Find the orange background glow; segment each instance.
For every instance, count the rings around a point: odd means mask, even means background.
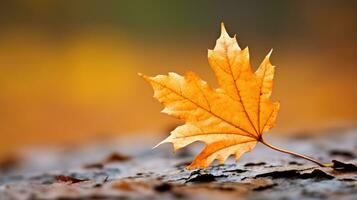
[[[353,1],[347,2],[313,1],[228,1],[224,3],[220,1],[69,1],[36,1],[9,1],[0,5],[0,156],[26,145],[42,144],[71,143],[98,138],[114,137],[129,134],[137,134],[145,132],[162,132],[180,122],[158,112],[163,108],[152,97],[152,90],[136,73],[140,72],[150,75],[162,74],[172,71],[179,73],[193,70],[212,85],[217,85],[207,61],[207,49],[212,48],[219,34],[219,23],[224,20],[229,34],[236,34],[241,47],[249,46],[253,66],[256,68],[270,49],[274,49],[271,60],[277,67],[273,98],[282,102],[276,130],[297,129],[343,123],[355,123],[357,119],[357,4]]]

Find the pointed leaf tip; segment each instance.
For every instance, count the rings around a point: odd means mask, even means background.
[[[229,36],[226,30],[225,26],[223,22],[221,22],[221,37],[224,36],[230,37]]]
[[[146,80],[148,80],[148,77],[145,75],[141,73],[137,73],[137,75]]]
[[[153,147],[151,148],[153,149],[157,148],[160,144],[161,146],[161,142],[157,144]]]
[[[271,49],[267,55],[266,57],[270,58],[271,55],[273,51],[273,49]]]
[[[151,77],[145,75],[141,73],[137,73],[138,75],[139,76],[145,80],[145,81],[150,82]]]
[[[222,31],[225,30],[225,26],[223,20],[221,23],[221,29]]]
[[[157,144],[153,147],[151,148],[153,149],[157,148],[159,146],[163,143],[165,142],[163,141],[161,141],[161,142]]]
[[[168,138],[165,139],[156,145],[151,149],[153,149],[157,148],[159,146],[164,143],[168,143],[168,141],[169,143]]]

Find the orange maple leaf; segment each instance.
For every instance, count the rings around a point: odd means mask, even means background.
[[[257,70],[253,74],[250,63],[248,47],[241,51],[235,36],[230,38],[222,22],[220,35],[213,50],[208,50],[208,57],[209,63],[215,74],[220,87],[216,89],[211,88],[208,84],[191,71],[184,76],[174,73],[152,77],[138,74],[151,84],[154,90],[154,97],[160,101],[165,107],[163,112],[187,122],[173,130],[169,137],[157,145],[168,142],[172,143],[175,151],[196,141],[203,141],[207,145],[188,167],[189,169],[196,168],[206,168],[216,159],[223,163],[232,154],[237,160],[245,153],[253,149],[258,141],[276,150],[304,158],[319,164],[322,164],[305,156],[280,149],[269,144],[263,140],[263,134],[274,126],[279,108],[279,103],[270,101],[272,90],[275,67],[271,64],[269,59],[272,51],[269,52]]]

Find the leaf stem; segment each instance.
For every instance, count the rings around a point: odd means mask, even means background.
[[[296,153],[283,149],[276,147],[268,143],[261,137],[259,141],[268,147],[277,151],[279,151],[283,153],[289,154],[294,156],[299,157],[312,162],[320,166],[321,167],[332,167],[332,164],[330,163],[322,163],[310,157],[300,154]]]

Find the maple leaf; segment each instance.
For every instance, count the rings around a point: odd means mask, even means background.
[[[205,147],[187,168],[197,168],[206,168],[216,159],[223,163],[232,154],[237,160],[245,153],[251,150],[260,142],[276,150],[304,158],[316,163],[317,161],[302,155],[283,150],[273,146],[264,141],[262,135],[274,126],[279,108],[279,103],[270,101],[270,97],[272,92],[275,67],[269,61],[271,50],[254,73],[251,68],[248,47],[242,50],[237,43],[236,36],[230,38],[222,22],[220,35],[213,50],[208,50],[208,61],[216,76],[220,87],[216,89],[211,88],[208,84],[191,71],[184,76],[174,73],[152,77],[138,74],[151,84],[154,90],[154,97],[160,101],[165,107],[162,112],[185,121],[184,125],[178,127],[171,132],[170,136],[157,145],[168,142],[172,143],[175,150],[182,148],[196,141],[207,143]]]

